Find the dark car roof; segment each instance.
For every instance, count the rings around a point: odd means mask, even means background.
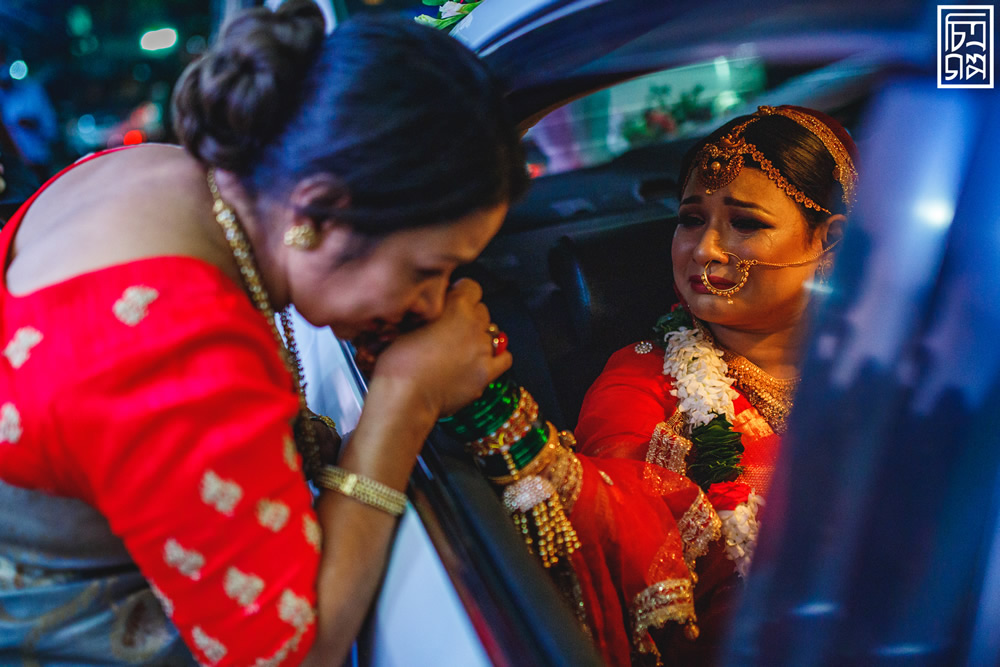
[[[514,110],[523,120],[576,95],[629,77],[664,68],[706,60],[741,49],[750,50],[770,62],[825,65],[851,57],[859,63],[925,68],[933,65],[935,38],[933,6],[921,0],[852,0],[803,3],[778,0],[751,3],[735,0],[717,0],[676,2],[640,0],[509,0],[483,3],[451,33],[479,53],[507,81]]]

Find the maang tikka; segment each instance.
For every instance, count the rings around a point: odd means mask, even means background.
[[[744,165],[744,155],[748,155],[758,163],[760,170],[792,199],[810,209],[830,214],[832,212],[814,201],[789,182],[760,151],[754,144],[748,142],[743,135],[746,128],[766,116],[777,115],[787,117],[811,132],[824,144],[835,162],[834,177],[842,186],[844,204],[849,213],[853,205],[858,175],[849,153],[843,143],[824,122],[813,116],[793,109],[761,106],[750,118],[731,129],[728,133],[713,143],[706,144],[696,155],[686,177],[683,190],[694,172],[709,194],[726,186],[738,176]]]
[[[761,106],[752,117],[736,126],[714,143],[706,144],[696,155],[688,172],[682,191],[686,188],[693,172],[697,172],[699,183],[705,187],[706,194],[711,194],[732,182],[740,173],[744,165],[744,155],[748,155],[757,162],[761,171],[792,199],[806,208],[830,214],[830,210],[818,204],[787,180],[754,144],[749,143],[743,135],[746,127],[766,116],[780,115],[791,119],[818,137],[835,161],[834,176],[842,187],[844,205],[849,213],[853,206],[858,175],[849,153],[843,143],[826,123],[811,115],[794,109]],[[836,245],[837,241],[816,256],[800,262],[784,263],[768,263],[753,259],[744,260],[734,253],[724,253],[735,259],[740,278],[731,288],[719,289],[710,283],[709,269],[714,260],[707,262],[702,273],[702,283],[712,295],[727,297],[728,303],[733,304],[732,297],[744,287],[748,280],[751,266],[782,268],[803,266],[821,259],[818,277],[823,280],[833,264],[827,255]]]

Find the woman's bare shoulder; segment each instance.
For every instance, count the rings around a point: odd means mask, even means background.
[[[219,263],[218,245],[212,237],[211,198],[206,184],[204,168],[179,147],[166,145],[149,145],[107,154],[75,166],[46,188],[27,211],[15,239],[7,274],[8,288],[15,293],[25,293],[89,271],[146,257],[171,255],[192,256],[214,263]]]

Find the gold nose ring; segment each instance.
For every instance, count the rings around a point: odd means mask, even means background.
[[[713,295],[726,297],[729,304],[733,303],[732,297],[744,287],[748,280],[751,267],[759,263],[757,260],[746,260],[742,259],[736,254],[729,252],[724,252],[725,255],[732,257],[736,260],[736,268],[740,273],[740,278],[734,286],[724,289],[717,288],[711,284],[709,274],[710,267],[712,263],[719,260],[710,260],[706,263],[701,276],[702,282],[708,291]]]

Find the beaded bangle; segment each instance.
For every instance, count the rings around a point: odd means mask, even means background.
[[[316,481],[320,486],[343,494],[365,504],[394,516],[400,516],[406,510],[407,498],[405,494],[384,484],[364,476],[333,466],[327,465],[322,468],[317,477]]]

